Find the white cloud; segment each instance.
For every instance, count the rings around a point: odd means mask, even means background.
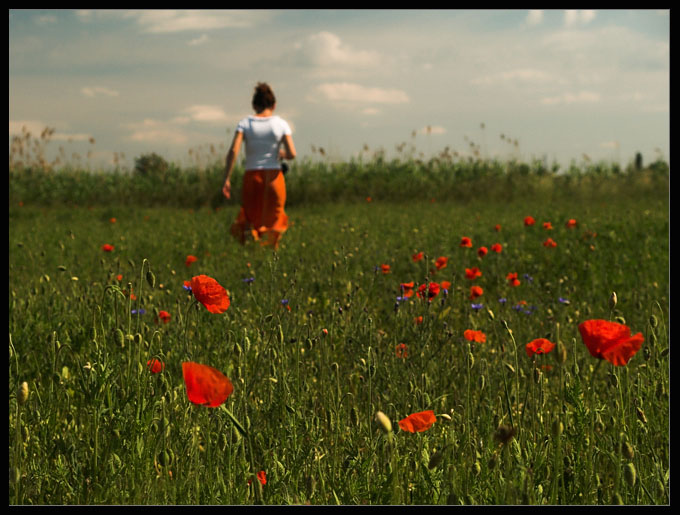
[[[51,15],[40,15],[35,18],[35,22],[39,25],[45,25],[52,24],[57,22],[57,18],[55,16]]]
[[[600,101],[601,97],[599,93],[586,91],[582,91],[576,94],[570,93],[565,93],[561,95],[550,97],[545,97],[540,100],[540,103],[544,105],[576,104],[591,103],[596,103]]]
[[[217,124],[222,124],[234,121],[233,117],[228,116],[221,107],[213,105],[194,105],[187,108],[183,111],[188,114],[191,120],[198,122],[203,122]]]
[[[410,101],[408,96],[404,91],[397,89],[387,89],[372,87],[366,87],[355,83],[340,82],[338,83],[325,83],[321,84],[315,88],[315,93],[323,97],[327,100],[333,102],[366,103],[389,104],[396,104],[407,103]]]
[[[544,14],[544,10],[529,10],[526,19],[526,23],[533,26],[542,23]]]
[[[596,10],[565,10],[564,15],[564,22],[565,26],[569,27],[573,26],[577,24],[587,24],[594,20],[596,16]]]
[[[252,27],[257,21],[267,17],[268,13],[261,11],[214,10],[131,10],[123,13],[124,17],[134,19],[144,32],[151,33],[171,33],[187,31],[205,31],[230,27],[235,28],[245,28]]]
[[[9,136],[18,136],[28,132],[32,139],[41,139],[41,136],[47,128],[54,129],[54,131],[48,139],[58,141],[88,141],[92,136],[91,134],[62,132],[55,127],[56,124],[52,124],[37,120],[9,120]]]
[[[92,97],[104,95],[104,96],[115,97],[119,96],[119,92],[108,88],[99,86],[93,87],[82,87],[81,91],[85,96]]]
[[[325,76],[342,75],[354,70],[365,69],[371,69],[384,63],[379,53],[374,51],[355,49],[341,41],[340,37],[330,32],[322,31],[309,36],[303,41],[296,44],[295,48],[298,52],[299,61],[305,66],[311,67],[313,74]]]
[[[200,45],[204,43],[209,39],[207,35],[203,33],[200,37],[190,40],[187,44],[190,46],[195,46]]]
[[[533,82],[559,82],[559,80],[552,75],[541,70],[530,68],[520,68],[512,70],[508,70],[494,74],[470,80],[472,84],[485,85],[495,84],[499,82]]]
[[[136,122],[125,124],[124,127],[132,131],[129,137],[130,140],[138,142],[155,143],[166,143],[182,145],[187,143],[188,137],[184,131],[171,122],[166,122],[150,119],[146,119],[141,122]]]

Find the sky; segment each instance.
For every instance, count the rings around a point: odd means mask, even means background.
[[[586,159],[629,164],[640,151],[646,163],[658,158],[669,159],[670,10],[192,10],[9,10],[9,15],[9,137],[28,131],[37,138],[47,126],[54,130],[45,148],[48,158],[80,159],[94,166],[133,165],[135,157],[153,152],[179,164],[194,164],[227,151],[238,120],[252,113],[251,98],[257,81],[269,82],[277,98],[276,112],[290,123],[299,158],[338,161],[384,153],[388,158],[409,155],[428,158],[446,151],[451,155],[530,161],[536,158],[565,166]]]

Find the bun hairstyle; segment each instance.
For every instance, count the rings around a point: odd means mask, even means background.
[[[256,112],[260,112],[268,108],[273,108],[276,102],[275,96],[270,86],[266,83],[258,82],[252,100],[252,106]]]

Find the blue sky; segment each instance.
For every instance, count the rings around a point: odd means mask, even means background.
[[[269,81],[277,97],[277,113],[290,121],[299,156],[317,159],[323,147],[326,159],[341,160],[382,149],[388,157],[399,156],[398,146],[429,158],[445,149],[464,157],[475,152],[490,158],[548,159],[565,165],[586,155],[591,159],[629,163],[639,150],[647,162],[659,156],[669,159],[670,12],[666,10],[300,10],[256,11],[9,10],[9,108],[10,138],[25,128],[37,136],[46,126],[56,129],[48,146],[48,156],[79,154],[93,165],[110,164],[116,154],[129,167],[141,153],[155,152],[182,165],[197,161],[195,156],[226,152],[238,120],[251,112],[250,102],[256,81]]]

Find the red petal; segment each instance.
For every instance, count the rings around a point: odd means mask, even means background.
[[[210,407],[218,407],[230,396],[233,391],[233,386],[228,377],[227,377],[218,370],[212,367],[192,362],[183,362],[182,366],[184,379],[188,398],[193,403]]]
[[[435,414],[432,410],[428,410],[412,414],[398,422],[401,429],[408,432],[422,432],[430,428],[436,420]]]

